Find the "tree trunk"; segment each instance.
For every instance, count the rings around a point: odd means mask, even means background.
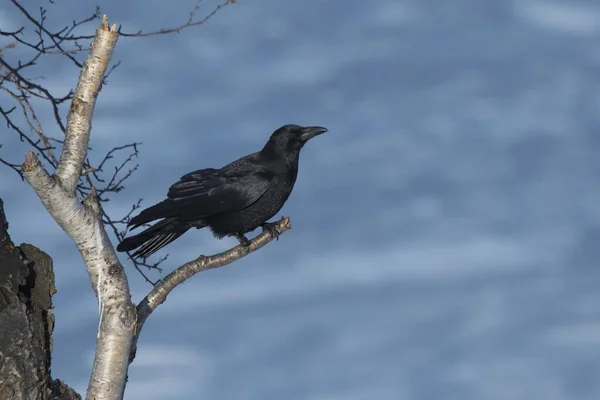
[[[54,273],[51,259],[46,253],[27,243],[15,248],[8,234],[8,224],[4,214],[2,201],[0,198],[0,399],[22,400],[34,400],[59,399],[63,400],[82,399],[77,393],[59,380],[53,380],[50,376],[50,365],[52,346],[51,336],[54,325],[54,316],[52,312],[52,296],[56,291],[54,284]]]

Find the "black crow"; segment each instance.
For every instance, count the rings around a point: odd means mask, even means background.
[[[136,258],[146,258],[181,236],[192,227],[200,228],[209,227],[217,239],[227,236],[235,236],[242,245],[250,245],[245,234],[261,226],[275,236],[276,232],[267,221],[278,213],[288,198],[296,181],[298,171],[299,153],[308,140],[327,131],[326,128],[316,126],[306,127],[289,124],[276,130],[261,151],[243,157],[219,169],[202,169],[187,174],[169,188],[167,199],[144,210],[127,224],[135,228],[152,221],[161,220],[140,233],[124,239],[116,248],[121,252],[137,249],[132,256]]]

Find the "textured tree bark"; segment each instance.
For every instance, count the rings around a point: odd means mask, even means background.
[[[86,398],[96,400],[117,400],[123,397],[126,381],[128,362],[136,320],[136,309],[131,301],[127,277],[105,230],[100,214],[100,207],[94,189],[82,202],[77,198],[76,189],[87,154],[93,113],[106,71],[119,35],[115,24],[109,28],[108,19],[105,15],[98,28],[88,56],[81,71],[67,119],[67,129],[61,157],[55,174],[51,176],[34,153],[28,153],[22,166],[24,176],[53,218],[75,243],[83,259],[97,298],[100,316],[94,361]]]
[[[53,399],[69,400],[82,399],[78,394],[59,380],[52,380],[50,373],[50,365],[52,346],[51,337],[54,325],[54,317],[52,313],[52,296],[55,292],[52,259],[45,253],[31,245],[25,244],[15,248],[8,234],[8,225],[3,210],[3,204],[0,198],[0,399],[23,400],[40,400]]]

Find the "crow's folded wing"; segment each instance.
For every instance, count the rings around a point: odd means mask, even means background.
[[[269,175],[261,171],[223,174],[221,170],[211,169],[203,169],[185,175],[176,183],[170,187],[167,197],[184,208],[193,207],[196,215],[204,217],[224,212],[244,209],[258,200],[268,189],[271,183]]]

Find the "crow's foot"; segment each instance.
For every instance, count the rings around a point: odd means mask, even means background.
[[[266,231],[270,234],[272,238],[274,238],[278,240],[280,234],[276,227],[277,223],[268,223],[266,222],[260,225],[263,229],[263,232]]]
[[[233,235],[237,238],[241,245],[248,247],[251,243],[250,241],[244,234],[239,233]]]

